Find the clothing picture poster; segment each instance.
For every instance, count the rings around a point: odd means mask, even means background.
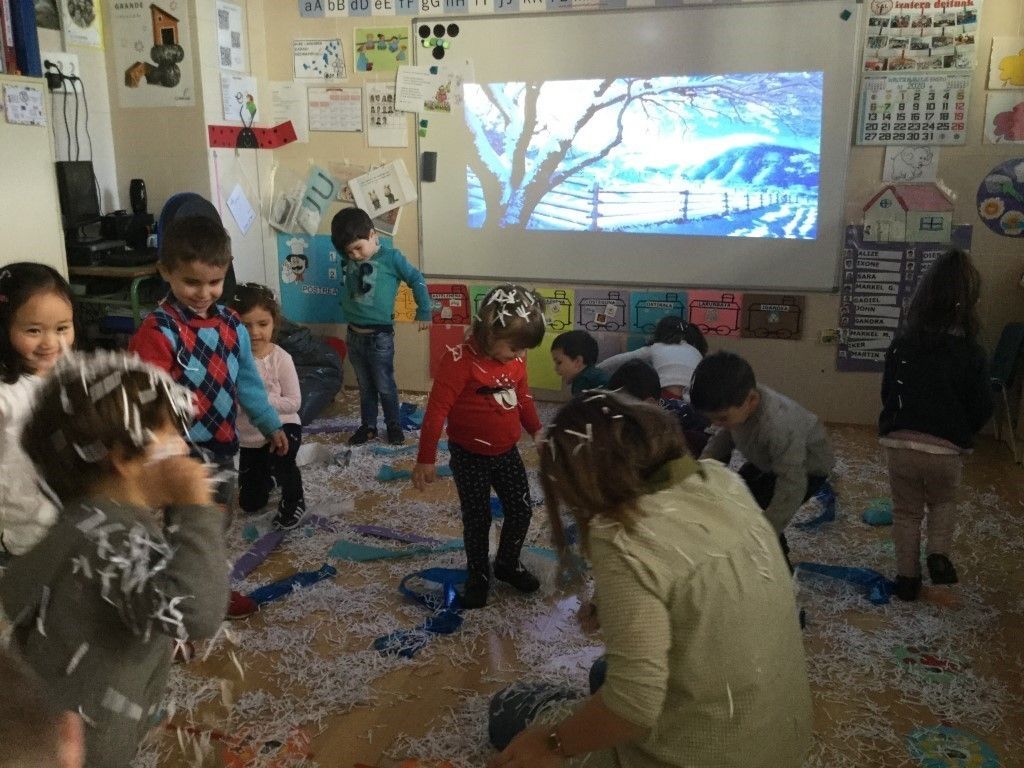
[[[331,80],[343,80],[347,75],[341,39],[299,39],[293,41],[294,75],[296,79]]]
[[[680,290],[670,291],[630,291],[630,311],[629,332],[635,334],[645,334],[649,337],[655,329],[657,324],[662,317],[669,315],[673,315],[686,318],[686,293]]]
[[[740,293],[733,291],[707,290],[689,290],[687,294],[687,321],[696,326],[704,336],[735,337],[740,336],[740,319],[743,297]]]
[[[357,27],[354,31],[354,63],[356,72],[383,72],[396,71],[399,65],[408,63],[410,57],[409,44],[409,26],[398,26],[396,27],[375,27],[369,28]]]
[[[740,334],[742,338],[797,339],[801,337],[803,319],[805,312],[805,297],[800,295],[780,294],[749,294],[743,294]]]
[[[108,5],[114,52],[114,64],[118,82],[118,100],[122,108],[179,107],[190,107],[195,105],[195,90],[190,26],[186,4],[174,1],[161,6],[138,3],[112,3]]]
[[[349,186],[357,206],[365,211],[372,217],[377,217],[391,210],[416,200],[415,185],[410,177],[403,161],[399,159],[374,169],[361,176],[350,179]]]
[[[943,0],[922,0],[914,3],[889,0],[868,0],[869,14],[863,50],[863,70],[867,72],[921,70],[972,69],[976,62],[976,38],[981,2],[977,0],[964,0],[954,5]]]
[[[561,390],[563,385],[561,378],[554,370],[554,365],[551,355],[551,347],[554,340],[560,332],[546,332],[540,345],[526,351],[526,360],[528,383],[531,390],[538,389],[557,391]]]
[[[987,88],[991,90],[1006,89],[1024,89],[1024,37],[1019,36],[1011,37],[997,36],[993,38],[989,70],[989,76]]]
[[[431,300],[432,323],[467,325],[470,323],[471,313],[470,297],[468,287],[464,284],[428,283],[428,290]]]
[[[223,69],[228,69],[240,72],[248,72],[248,66],[245,35],[245,17],[243,9],[239,5],[218,0],[216,6],[219,65]]]
[[[629,318],[629,292],[625,290],[605,290],[579,289],[575,292],[575,313],[574,320],[576,328],[593,333],[599,331],[615,332],[624,330]]]
[[[417,308],[414,295],[411,288],[408,284],[401,282],[397,291],[395,303],[393,311],[393,317],[396,322],[414,322],[416,314]]]
[[[902,74],[878,76],[864,76],[862,80],[856,139],[856,143],[862,145],[910,144],[948,145],[963,145],[966,140],[966,124],[969,101],[970,74]]]
[[[985,141],[989,143],[1024,143],[1024,90],[1005,90],[1007,91],[990,92],[987,97],[984,132]]]
[[[921,277],[940,255],[952,247],[969,251],[971,240],[971,227],[967,225],[954,225],[951,243],[864,243],[862,226],[847,226],[842,272],[839,325],[840,341],[837,352],[837,371],[881,371],[884,367],[884,354],[902,324],[905,309]]]
[[[367,83],[365,87],[367,136],[367,144],[371,147],[408,147],[408,114],[395,109],[395,85],[386,83]]]
[[[536,288],[535,292],[545,300],[545,313],[548,323],[548,328],[552,331],[561,332],[573,329],[573,312],[574,290],[557,288]]]
[[[281,296],[283,314],[292,321],[302,323],[344,323],[345,319],[340,305],[341,265],[339,257],[331,242],[330,235],[318,235],[314,236],[278,233],[277,238]]]
[[[103,33],[100,4],[100,0],[59,0],[62,12],[63,40],[65,48],[70,44],[103,49]]]

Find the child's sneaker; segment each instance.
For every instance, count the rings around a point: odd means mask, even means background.
[[[301,498],[293,508],[289,509],[285,507],[283,501],[279,504],[277,513],[273,520],[273,525],[275,529],[286,531],[292,530],[300,524],[306,513],[305,502]]]
[[[894,593],[900,600],[907,601],[913,601],[917,599],[920,593],[922,582],[921,577],[908,577],[897,575],[895,582]]]
[[[515,568],[510,569],[495,562],[494,567],[494,577],[499,580],[509,584],[519,591],[525,593],[531,593],[537,591],[540,586],[539,580],[519,563],[516,564]]]
[[[955,568],[947,556],[943,554],[935,553],[927,555],[927,565],[932,585],[954,584],[958,583],[958,576]]]
[[[401,426],[396,424],[397,425],[391,425],[387,427],[387,435],[388,443],[392,445],[402,445],[405,441],[405,437],[403,432]]]
[[[259,605],[251,598],[236,591],[232,590],[230,595],[230,599],[227,614],[227,618],[232,619],[238,619],[245,618],[254,614],[259,610]]]
[[[377,429],[363,425],[362,424],[349,439],[348,444],[353,446],[362,445],[371,440],[376,439],[377,435]]]
[[[468,577],[462,592],[459,596],[459,604],[462,609],[474,609],[486,606],[489,589],[488,577],[486,575],[477,573],[471,573]]]

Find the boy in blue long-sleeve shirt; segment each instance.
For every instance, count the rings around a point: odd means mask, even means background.
[[[399,285],[404,281],[412,289],[417,307],[416,317],[420,330],[427,330],[431,316],[431,300],[422,274],[396,249],[387,244],[382,245],[369,215],[359,208],[347,208],[337,213],[332,221],[332,242],[343,260],[341,304],[347,323],[348,357],[355,371],[359,385],[361,425],[348,441],[350,445],[359,445],[377,437],[378,399],[384,414],[388,443],[398,446],[405,441],[401,426],[397,387],[394,377],[394,335],[393,312]]]

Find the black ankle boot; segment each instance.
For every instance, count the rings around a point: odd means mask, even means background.
[[[539,580],[518,562],[513,569],[495,562],[493,571],[495,578],[509,584],[519,591],[525,593],[531,593],[537,591],[540,586]]]
[[[931,583],[935,585],[953,584],[958,583],[958,576],[955,568],[947,556],[939,553],[932,553],[927,556],[927,565],[930,577]]]
[[[917,599],[920,592],[922,581],[920,577],[908,577],[897,575],[895,582],[894,594],[903,601],[913,601]]]
[[[462,592],[459,596],[459,604],[462,609],[474,609],[484,607],[486,604],[489,590],[489,583],[487,575],[478,573],[470,573],[465,584]]]

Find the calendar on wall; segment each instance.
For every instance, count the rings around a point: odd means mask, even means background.
[[[908,73],[862,77],[856,144],[862,145],[915,144],[934,145],[961,145],[965,143],[970,78],[970,74],[914,74]]]

